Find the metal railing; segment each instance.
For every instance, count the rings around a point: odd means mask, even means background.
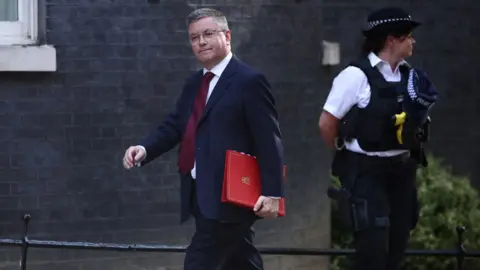
[[[20,266],[21,270],[26,270],[28,250],[30,247],[35,248],[66,249],[100,250],[109,251],[126,251],[149,252],[181,253],[186,251],[186,246],[164,245],[125,244],[105,243],[77,242],[56,241],[36,240],[32,240],[28,238],[28,226],[31,219],[31,215],[27,214],[23,217],[24,223],[24,233],[21,240],[9,239],[0,238],[0,246],[14,246],[21,247],[21,261]],[[457,227],[457,237],[456,248],[451,250],[406,250],[405,255],[410,256],[439,256],[456,257],[457,266],[457,270],[463,270],[464,258],[475,257],[480,258],[480,251],[467,251],[464,246],[463,241],[463,234],[465,231],[465,227]],[[274,255],[289,255],[312,256],[337,256],[352,255],[356,253],[353,249],[331,249],[299,248],[261,247],[257,249],[263,254]]]

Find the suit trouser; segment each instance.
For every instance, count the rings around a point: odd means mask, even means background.
[[[187,250],[184,265],[184,270],[259,270],[263,269],[263,262],[260,254],[253,244],[254,232],[252,226],[254,222],[253,220],[242,223],[228,223],[205,218],[201,213],[198,206],[195,188],[195,182],[192,185],[192,214],[195,219],[196,230],[189,246]]]
[[[351,191],[353,198],[364,199],[370,224],[368,226],[354,232],[354,247],[357,253],[354,258],[353,270],[395,270],[399,269],[410,235],[410,231],[415,227],[418,217],[418,209],[417,192],[415,183],[417,164],[416,160],[405,156],[392,158],[368,157],[348,151],[345,158],[347,173],[339,178],[343,185]],[[383,220],[388,222],[378,222]]]

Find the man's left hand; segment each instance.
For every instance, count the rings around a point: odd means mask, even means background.
[[[254,212],[259,216],[265,218],[274,218],[278,216],[280,198],[274,198],[262,196],[260,196],[256,203],[254,207]]]

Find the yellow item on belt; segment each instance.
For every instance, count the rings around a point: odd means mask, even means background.
[[[395,114],[394,117],[395,122],[394,125],[397,126],[398,126],[396,133],[397,137],[397,141],[401,144],[403,144],[402,133],[403,129],[403,125],[406,119],[406,114],[407,113],[403,112],[399,114]]]

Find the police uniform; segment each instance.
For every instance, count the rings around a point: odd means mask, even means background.
[[[343,69],[333,81],[332,87],[323,109],[340,120],[339,133],[336,142],[337,149],[332,166],[332,173],[340,178],[342,197],[330,195],[334,199],[343,198],[341,205],[347,215],[348,223],[354,232],[354,244],[357,254],[354,261],[354,270],[394,270],[399,266],[409,238],[410,230],[414,228],[418,217],[418,209],[415,179],[418,164],[425,164],[423,149],[429,110],[436,100],[436,92],[432,94],[431,88],[425,87],[418,81],[428,81],[424,74],[410,67],[406,61],[400,62],[393,72],[389,64],[371,52]],[[412,29],[419,25],[407,13],[400,9],[387,8],[374,12],[369,16],[367,33],[375,29],[409,25]]]

